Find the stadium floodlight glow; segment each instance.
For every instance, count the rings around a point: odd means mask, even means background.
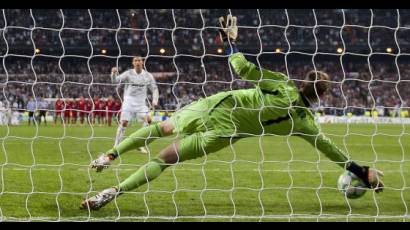
[[[36,54],[40,53],[40,49],[38,48],[36,48],[35,51]]]
[[[218,48],[217,51],[218,54],[221,54],[223,52],[222,48]]]
[[[167,51],[163,48],[162,48],[158,51],[162,54],[163,54]]]
[[[341,47],[337,48],[336,52],[337,50],[337,53],[342,53],[343,52],[343,48],[339,48]]]
[[[281,49],[280,48],[276,48],[275,51],[276,53],[280,53],[281,51]]]
[[[392,53],[393,49],[392,51],[392,48],[388,47],[387,49],[386,47],[386,52],[388,53]]]
[[[107,50],[106,49],[102,49],[101,52],[102,54],[106,54],[107,52]]]

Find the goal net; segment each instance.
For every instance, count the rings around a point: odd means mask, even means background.
[[[194,9],[123,9],[119,10],[73,9],[52,10],[4,9],[0,14],[0,221],[276,221],[409,221],[410,191],[410,123],[409,119],[410,89],[410,10],[344,10],[340,9],[324,10],[244,9],[240,10]],[[385,175],[385,191],[379,195],[370,189],[361,199],[347,199],[337,188],[337,180],[343,170],[299,137],[262,134],[243,139],[217,152],[170,167],[158,178],[135,190],[126,193],[98,211],[79,210],[81,200],[122,181],[155,156],[167,145],[177,140],[178,136],[165,137],[148,146],[149,154],[142,154],[135,149],[123,155],[104,172],[97,173],[89,167],[90,162],[113,146],[125,84],[110,82],[111,67],[118,67],[120,73],[132,67],[132,57],[138,55],[144,58],[145,69],[154,75],[159,89],[159,104],[151,114],[155,122],[166,120],[178,109],[194,101],[221,92],[255,87],[233,73],[218,34],[217,18],[229,14],[237,17],[239,29],[237,46],[247,59],[261,68],[282,72],[299,86],[309,71],[320,70],[329,74],[331,89],[312,109],[323,132],[355,162],[382,170]],[[126,137],[142,126],[138,121],[132,121],[126,131]],[[116,104],[111,111],[105,107],[110,96]],[[86,104],[83,108],[76,105],[82,96]],[[96,106],[96,99],[105,102],[104,106]]]

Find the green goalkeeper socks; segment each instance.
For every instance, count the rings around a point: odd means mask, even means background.
[[[115,147],[107,152],[109,154],[114,154],[114,158],[130,150],[147,145],[156,139],[163,136],[163,134],[160,127],[159,128],[159,123],[157,123],[140,129],[135,132],[131,135],[125,139]]]
[[[137,170],[134,174],[130,176],[117,187],[117,191],[129,191],[133,190],[158,177],[169,165],[167,165],[161,160],[157,158],[155,158]]]
[[[121,154],[133,149],[144,146],[150,143],[156,139],[163,136],[159,123],[139,129],[115,147],[107,152],[109,154],[113,154],[115,158]],[[158,177],[167,166],[161,159],[155,158],[140,168],[133,174],[126,179],[125,181],[121,182],[119,186],[115,187],[118,191],[129,191],[135,189],[144,184]]]

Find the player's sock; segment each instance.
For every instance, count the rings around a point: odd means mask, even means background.
[[[160,127],[158,123],[157,123],[140,129],[135,132],[125,139],[115,147],[107,152],[110,154],[114,154],[115,156],[116,157],[121,154],[139,147],[147,145],[156,139],[163,136],[163,134]]]
[[[115,142],[114,147],[118,146],[118,144],[122,141],[125,131],[126,128],[120,125],[117,130]]]
[[[120,183],[118,187],[116,187],[117,191],[129,191],[133,190],[158,177],[169,165],[166,165],[161,159],[155,158],[140,168],[133,174],[127,178],[127,179]]]

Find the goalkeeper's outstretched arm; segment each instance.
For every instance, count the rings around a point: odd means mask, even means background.
[[[255,64],[250,62],[246,59],[242,53],[238,52],[233,54],[229,57],[229,61],[232,66],[234,70],[242,79],[256,81],[255,83],[263,84],[265,82],[273,82],[271,81],[263,81],[266,80],[281,81],[281,82],[289,80],[285,74],[264,69],[258,68]]]
[[[256,65],[246,60],[243,54],[239,52],[236,46],[236,40],[238,33],[238,28],[236,24],[236,17],[228,15],[225,24],[225,20],[222,16],[219,21],[221,27],[220,31],[220,36],[225,46],[226,55],[229,55],[229,60],[235,72],[243,79],[252,81],[262,89],[268,90],[275,89],[278,81],[285,82],[291,82],[286,75],[280,73],[258,68]],[[320,132],[312,116],[312,119],[304,120],[302,126],[304,126],[301,137],[305,139],[329,158],[340,166],[350,171],[360,178],[369,188],[375,188],[376,192],[382,191],[383,187],[383,183],[379,180],[378,176],[381,175],[377,170],[364,166],[360,166],[354,162],[349,160],[346,154],[330,141],[324,134]],[[316,100],[316,94],[321,94],[324,92],[316,92],[317,89],[323,88],[320,82],[315,84],[306,84],[303,88],[314,90],[313,93],[302,89],[302,93],[306,97],[310,95],[314,95]],[[321,75],[325,76],[324,80],[327,80],[327,76],[316,71],[311,74],[308,74],[309,77],[314,76]]]
[[[382,181],[378,177],[383,175],[381,172],[374,169],[371,169],[367,166],[360,166],[356,163],[348,158],[346,153],[345,153],[339,148],[327,137],[317,129],[312,132],[306,132],[312,134],[306,134],[298,135],[307,141],[313,146],[320,151],[328,158],[343,168],[353,173],[358,177],[365,183],[368,188],[374,188],[376,192],[381,192],[384,186]]]
[[[219,22],[221,27],[220,31],[220,36],[225,48],[226,54],[229,55],[229,61],[232,66],[234,70],[242,79],[249,80],[263,89],[271,89],[273,84],[278,81],[283,82],[288,81],[288,77],[282,73],[259,68],[253,63],[249,62],[239,50],[236,46],[236,41],[238,33],[238,28],[236,24],[237,18],[230,15],[228,15],[225,24],[225,20],[223,17],[219,18]]]

